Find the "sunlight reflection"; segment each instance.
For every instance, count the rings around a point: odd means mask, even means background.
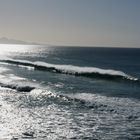
[[[2,56],[6,56],[10,54],[11,56],[11,53],[16,53],[19,52],[17,53],[24,52],[28,52],[28,51],[33,49],[34,47],[35,49],[35,45],[24,45],[10,44],[0,44],[0,55]]]

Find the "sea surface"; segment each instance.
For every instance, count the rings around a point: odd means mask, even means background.
[[[28,45],[0,45],[0,139],[5,140],[22,140],[26,139],[45,140],[140,140],[140,49],[132,48],[112,48],[90,47],[73,47]]]

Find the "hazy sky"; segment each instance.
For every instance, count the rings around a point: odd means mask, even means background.
[[[6,37],[26,41],[41,42],[45,42],[49,44],[83,45],[102,46],[136,47],[140,47],[140,0],[0,0],[0,37]]]

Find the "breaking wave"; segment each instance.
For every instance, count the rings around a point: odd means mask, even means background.
[[[34,88],[35,90],[35,87],[29,86],[21,86],[13,84],[8,84],[0,83],[0,86],[6,88],[8,88],[16,90],[20,92],[29,92],[33,90]]]
[[[32,67],[35,70],[49,71],[49,72],[65,74],[73,75],[78,76],[83,76],[93,78],[98,78],[110,80],[122,80],[135,81],[139,81],[139,79],[125,73],[124,72],[110,69],[104,69],[93,67],[84,67],[69,65],[64,65],[52,64],[40,61],[35,61],[35,62],[24,60],[6,59],[1,59],[0,62],[9,63],[7,64],[12,64],[20,66]]]
[[[94,109],[92,110],[104,111],[112,113],[123,114],[127,116],[131,119],[134,117],[131,118],[132,114],[134,115],[132,116],[136,116],[138,117],[140,112],[139,109],[139,105],[140,107],[139,101],[126,98],[122,98],[112,97],[103,96],[92,93],[84,93],[66,94],[61,94],[49,91],[50,90],[35,89],[31,91],[29,95],[32,99],[30,102],[32,101],[34,102],[35,100],[35,104],[32,103],[32,105],[36,106],[37,105],[44,106],[44,104],[49,104],[53,102],[54,102],[60,105],[68,105],[72,107]],[[132,109],[133,107],[133,111]],[[132,107],[129,107],[130,106]]]

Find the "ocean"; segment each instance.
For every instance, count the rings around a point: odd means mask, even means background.
[[[140,140],[140,49],[136,48],[121,48],[87,47],[78,47],[68,46],[70,47],[39,45],[1,45],[0,46],[0,139],[5,140],[29,139],[42,140]]]

